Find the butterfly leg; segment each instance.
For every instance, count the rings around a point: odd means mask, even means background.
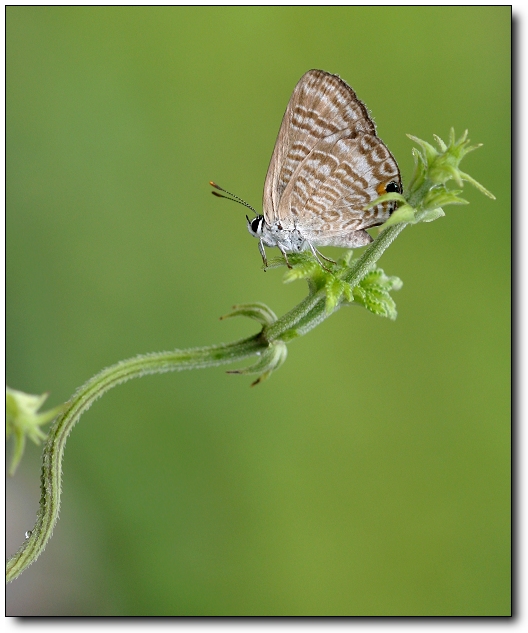
[[[323,269],[327,271],[328,272],[333,272],[327,268],[323,263],[320,258],[320,257],[329,262],[333,264],[337,264],[336,263],[335,261],[331,259],[326,257],[321,253],[309,242],[308,243],[308,244],[314,256]]]
[[[277,244],[277,245],[283,256],[285,260],[286,264],[289,269],[292,269],[292,267],[288,259],[287,254],[279,244]]]
[[[265,269],[268,267],[268,263],[267,260],[263,243],[261,239],[260,239],[258,244],[260,253],[261,254]]]
[[[333,264],[336,264],[336,262],[330,258],[327,257],[322,254],[321,252],[314,248],[314,250],[317,254],[318,255],[325,260]]]

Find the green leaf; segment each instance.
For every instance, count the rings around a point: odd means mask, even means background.
[[[432,145],[421,139],[412,135],[407,134],[408,137],[416,143],[423,149],[424,153],[423,155],[425,160],[424,161],[428,167],[433,163],[438,156],[438,152]]]
[[[423,213],[421,219],[422,222],[431,222],[441,217],[445,217],[445,214],[441,207],[436,208],[427,210]]]
[[[384,202],[389,201],[398,201],[404,204],[407,202],[405,197],[401,194],[394,192],[390,192],[392,193],[387,193],[380,196],[365,206],[363,210],[368,210]]]
[[[441,152],[446,152],[447,150],[447,146],[441,138],[435,134],[433,134],[433,137],[439,146]]]
[[[460,175],[461,179],[467,181],[475,187],[485,195],[491,199],[495,200],[496,198],[495,196],[469,175],[464,173],[460,171]]]
[[[343,256],[339,259],[337,263],[340,268],[344,268],[349,267],[353,256],[353,250],[350,249],[345,251]]]
[[[304,279],[311,278],[315,275],[318,274],[321,269],[317,261],[313,257],[312,259],[296,264],[294,264],[293,267],[286,272],[283,278],[284,283],[290,283],[299,279]]]
[[[423,184],[425,180],[426,176],[426,160],[423,156],[420,151],[415,148],[412,148],[412,153],[414,161],[414,168],[413,175],[409,184],[408,187],[409,192],[413,192],[419,189]]]
[[[424,198],[423,207],[431,209],[451,204],[468,204],[468,202],[457,195],[462,192],[461,190],[447,189],[445,185],[441,185],[433,188],[428,192]]]
[[[404,204],[404,205],[395,210],[386,222],[382,226],[383,228],[400,223],[414,223],[416,210],[408,204]]]
[[[338,278],[333,276],[329,276],[325,285],[326,297],[325,308],[327,313],[332,313],[344,295],[346,287],[350,285],[342,281]],[[349,291],[347,296],[351,296],[351,292]]]
[[[396,305],[389,293],[390,290],[399,290],[403,285],[401,280],[397,277],[387,277],[382,269],[376,268],[367,274],[361,282],[353,290],[354,299],[359,305],[363,305],[366,309],[375,314],[394,320],[397,316]]]

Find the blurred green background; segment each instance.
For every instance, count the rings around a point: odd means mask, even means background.
[[[222,368],[143,378],[114,389],[91,409],[71,435],[65,453],[61,518],[45,554],[8,588],[8,615],[508,615],[510,600],[510,7],[179,8],[7,7],[7,378],[9,386],[32,393],[51,392],[48,405],[59,404],[99,369],[138,353],[232,341],[257,331],[249,320],[218,321],[234,303],[263,301],[281,315],[305,296],[304,283],[283,285],[281,269],[263,274],[256,241],[247,234],[243,209],[210,196],[208,181],[212,178],[260,209],[263,183],[282,116],[297,80],[311,67],[342,75],[372,111],[380,134],[398,160],[405,183],[413,170],[409,132],[432,142],[434,132],[446,139],[450,127],[485,145],[461,166],[497,196],[495,203],[467,185],[468,207],[448,207],[446,219],[407,229],[379,262],[388,274],[401,276],[405,285],[395,296],[399,313],[396,323],[357,309],[343,309],[305,337],[290,344],[288,362],[267,382],[250,390],[251,378],[226,375]],[[35,520],[39,493],[40,448],[30,446],[16,477],[8,483],[8,555],[14,552]]]

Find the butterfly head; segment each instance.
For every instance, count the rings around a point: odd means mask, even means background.
[[[264,217],[261,215],[257,215],[254,219],[249,219],[246,214],[248,232],[255,237],[260,239],[263,233]]]

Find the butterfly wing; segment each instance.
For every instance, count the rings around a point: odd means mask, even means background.
[[[394,207],[394,202],[386,202],[365,211],[366,205],[384,193],[389,183],[393,184],[392,190],[401,191],[401,179],[396,162],[384,144],[376,135],[364,134],[355,137],[338,138],[334,135],[321,140],[299,166],[283,193],[279,209],[280,216],[291,218],[293,223],[301,225],[306,238],[310,240],[310,232],[329,231],[348,232],[361,230],[381,224],[387,220]]]
[[[300,79],[291,97],[283,119],[268,170],[264,188],[263,209],[265,219],[270,224],[280,219],[281,215],[279,209],[282,197],[285,190],[299,166],[320,141],[330,136],[344,137],[357,136],[361,134],[376,134],[375,126],[364,105],[349,86],[337,76],[320,70],[310,70]]]
[[[280,220],[284,227],[302,226],[303,235],[317,245],[323,245],[322,236],[330,230],[333,234],[343,235],[380,224],[386,220],[394,207],[394,203],[385,203],[365,212],[366,204],[385,193],[388,183],[393,183],[393,190],[402,191],[400,173],[396,162],[385,145],[376,135],[375,127],[363,103],[358,100],[353,90],[337,76],[320,71],[312,70],[305,74],[296,86],[283,120],[266,179],[264,194],[264,215],[268,223]],[[371,238],[364,234],[362,243]]]

